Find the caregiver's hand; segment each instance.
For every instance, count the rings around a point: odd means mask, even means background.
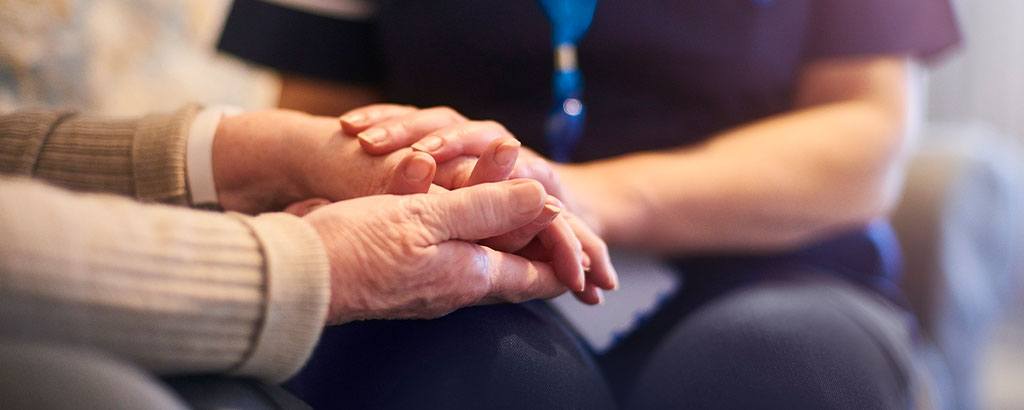
[[[549,265],[491,249],[471,242],[516,230],[544,218],[546,194],[540,184],[528,179],[480,185],[452,192],[399,196],[375,196],[345,201],[317,208],[304,217],[318,232],[326,247],[331,267],[331,300],[328,317],[329,325],[364,319],[431,318],[438,317],[465,306],[495,303],[516,302],[557,296],[568,289],[557,279]]]
[[[428,192],[436,169],[435,162],[429,155],[408,149],[395,150],[384,156],[367,155],[354,138],[336,138],[340,131],[336,119],[283,110],[270,110],[243,114],[222,119],[215,135],[213,146],[213,172],[219,203],[227,210],[249,213],[279,210],[291,203],[309,198],[323,198],[336,201],[377,194],[404,194]]]
[[[383,155],[410,145],[415,149],[430,153],[440,165],[434,182],[449,189],[456,189],[493,178],[528,178],[540,181],[548,192],[570,203],[570,208],[581,209],[560,182],[554,165],[531,151],[521,147],[504,127],[494,121],[469,121],[451,109],[442,107],[420,110],[407,106],[380,104],[357,109],[343,115],[340,120],[346,134],[357,135],[364,149],[374,154]],[[617,286],[617,276],[608,256],[606,244],[587,224],[570,212],[563,212],[559,223],[554,224],[548,231],[562,230],[561,235],[571,231],[578,237],[590,269],[586,276],[587,285],[585,291],[576,295],[585,302],[601,298],[598,288],[613,289]],[[505,150],[517,151],[518,155],[502,155]],[[508,162],[502,158],[514,158]]]
[[[438,107],[423,109],[408,106],[389,104],[376,104],[352,110],[339,118],[345,134],[357,136],[366,152],[376,155],[386,155],[407,147],[431,154],[438,163],[455,161],[445,165],[435,178],[436,183],[450,190],[469,185],[472,172],[499,174],[506,168],[511,177],[535,179],[542,183],[549,194],[565,200],[565,190],[560,182],[554,165],[531,150],[521,147],[516,141],[514,148],[519,150],[518,160],[505,163],[484,162],[477,170],[476,157],[482,156],[498,140],[515,138],[500,124],[493,121],[470,121],[449,107]]]

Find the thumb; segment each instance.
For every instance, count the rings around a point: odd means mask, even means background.
[[[419,196],[421,200],[416,202],[424,205],[426,209],[411,213],[418,216],[430,232],[432,239],[438,242],[452,239],[469,240],[479,240],[496,236],[515,230],[532,222],[541,212],[545,204],[546,194],[541,184],[533,180],[520,179],[504,182],[482,184],[445,193]]]

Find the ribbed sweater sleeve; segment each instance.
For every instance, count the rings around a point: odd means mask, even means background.
[[[91,346],[125,358],[160,374],[205,373],[236,373],[281,382],[303,365],[320,335],[329,298],[328,263],[323,246],[314,230],[299,218],[284,214],[269,214],[255,218],[158,205],[143,205],[125,198],[98,194],[75,194],[29,180],[0,177],[0,336]]]
[[[100,191],[130,196],[145,201],[155,201],[178,204],[188,204],[185,168],[185,154],[189,128],[198,111],[198,106],[188,106],[171,113],[149,115],[141,118],[125,119],[102,118],[68,112],[30,111],[14,113],[0,116],[0,173],[30,176],[67,188],[83,191]]]

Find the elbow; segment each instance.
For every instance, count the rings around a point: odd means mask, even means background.
[[[897,205],[903,188],[907,163],[916,141],[916,120],[904,110],[886,110],[873,107],[863,117],[863,124],[872,124],[871,129],[864,129],[861,135],[871,136],[862,140],[859,149],[848,151],[844,157],[833,159],[830,173],[826,173],[827,179],[819,181],[822,190],[829,190],[833,193],[832,200],[826,202],[826,208],[822,210],[826,230],[831,232],[859,227],[889,216]]]
[[[874,222],[888,218],[898,205],[902,192],[905,172],[904,167],[905,161],[899,160],[878,168],[855,181],[851,181],[845,185],[845,189],[837,190],[832,200],[823,202],[815,218],[806,224],[808,228],[793,236],[794,245],[805,245],[835,234],[865,227]]]
[[[804,246],[832,235],[846,231],[862,228],[876,221],[888,218],[898,205],[903,189],[910,144],[905,143],[906,139],[901,136],[892,136],[889,144],[881,146],[872,157],[863,159],[847,166],[840,172],[827,179],[819,181],[817,191],[819,192],[816,211],[805,214],[804,228],[793,233],[787,242],[794,247]]]
[[[880,219],[887,218],[896,206],[897,198],[885,189],[881,188],[875,188],[864,194],[862,198],[852,199],[844,212],[829,225],[826,230],[832,232],[845,230],[862,227]]]
[[[866,195],[835,203],[831,206],[822,207],[821,211],[814,214],[805,214],[803,220],[798,223],[791,225],[792,229],[776,231],[772,238],[771,243],[765,243],[764,250],[773,251],[791,251],[800,249],[837,234],[863,228],[875,221],[887,217],[894,207],[895,201],[880,195]]]

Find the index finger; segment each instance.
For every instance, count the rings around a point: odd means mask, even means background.
[[[455,239],[468,240],[480,240],[497,236],[518,229],[536,219],[543,209],[547,195],[539,183],[529,180],[515,180],[496,183],[483,184],[440,194],[421,194],[402,197],[405,208],[404,213],[417,222],[425,231],[421,238],[429,242]]]
[[[467,121],[465,122],[455,123],[447,127],[435,130],[426,135],[421,139],[411,145],[413,149],[429,153],[440,163],[462,155],[481,156],[493,142],[500,139],[514,139],[513,135],[500,123],[493,121]]]
[[[427,109],[419,110],[378,122],[355,135],[360,139],[363,149],[370,154],[377,155],[387,154],[401,148],[408,147],[431,132],[456,124],[467,121],[465,117],[448,107],[436,107]]]
[[[488,294],[477,304],[518,303],[536,299],[549,299],[560,295],[568,290],[556,277],[551,266],[545,263],[529,260],[516,255],[500,252],[480,246],[489,261],[491,284]]]

